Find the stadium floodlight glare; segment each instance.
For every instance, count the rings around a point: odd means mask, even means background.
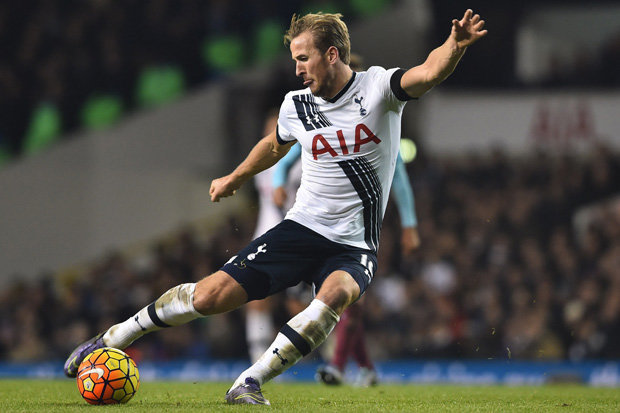
[[[406,138],[402,138],[400,144],[400,154],[402,158],[404,163],[409,163],[413,161],[416,157],[417,153],[417,147],[413,140]]]

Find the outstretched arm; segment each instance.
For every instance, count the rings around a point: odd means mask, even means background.
[[[284,145],[279,144],[276,137],[276,129],[263,138],[257,143],[243,162],[230,174],[212,181],[210,190],[211,200],[217,203],[221,198],[231,196],[250,178],[260,172],[272,166],[287,153],[292,145],[288,144]]]
[[[429,55],[424,63],[408,70],[401,78],[401,86],[407,93],[410,97],[419,97],[444,80],[453,72],[456,66],[468,47],[487,34],[487,30],[482,30],[485,23],[478,14],[474,15],[472,10],[468,9],[461,20],[453,19],[451,32],[445,43],[432,51]]]

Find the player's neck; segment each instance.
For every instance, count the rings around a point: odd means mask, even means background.
[[[351,79],[353,72],[348,65],[342,64],[342,66],[336,69],[333,80],[332,81],[328,93],[325,93],[326,96],[320,96],[324,99],[329,101],[334,97],[339,94],[342,89],[346,86]]]

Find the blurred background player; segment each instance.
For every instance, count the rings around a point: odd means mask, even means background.
[[[274,203],[274,180],[276,165],[261,172],[255,176],[255,184],[258,194],[258,214],[253,239],[263,234],[283,220],[286,212],[292,206],[301,178],[301,166],[299,160],[299,144],[295,144],[292,150],[279,161],[278,165],[285,164],[287,176],[279,189],[285,192],[284,198],[290,202]],[[276,330],[274,327],[272,311],[274,304],[274,296],[259,300],[252,301],[247,304],[245,321],[246,325],[246,338],[249,356],[253,364],[261,356],[271,343]],[[268,111],[264,125],[264,136],[276,128],[278,117],[278,108]],[[282,173],[279,179],[282,179]]]
[[[302,148],[296,143],[286,156],[271,168],[262,172],[254,178],[259,194],[259,213],[254,238],[262,234],[282,220],[286,212],[292,205],[296,191],[301,179],[300,157]],[[362,302],[347,308],[336,328],[336,343],[332,358],[328,365],[322,366],[317,370],[317,379],[326,384],[337,385],[342,383],[344,370],[349,357],[353,358],[360,369],[356,383],[361,386],[370,386],[377,383],[377,375],[366,348],[364,333]],[[395,171],[391,194],[394,194],[401,221],[401,248],[404,256],[411,255],[420,245],[413,192],[403,160],[399,154]],[[248,303],[246,315],[246,336],[250,358],[254,362],[260,357],[271,343],[274,329],[272,312],[274,303],[273,297]],[[286,291],[286,299],[285,306],[290,315],[294,315],[305,308],[312,297],[308,286],[301,284]],[[355,72],[364,70],[362,58],[356,54],[351,54],[350,66]],[[277,122],[277,113],[269,112],[266,122],[266,131]]]

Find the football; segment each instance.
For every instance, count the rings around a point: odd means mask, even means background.
[[[82,397],[90,404],[96,405],[126,403],[135,395],[139,386],[139,373],[135,362],[124,351],[107,347],[96,350],[88,355],[79,366],[77,374],[77,387]]]

